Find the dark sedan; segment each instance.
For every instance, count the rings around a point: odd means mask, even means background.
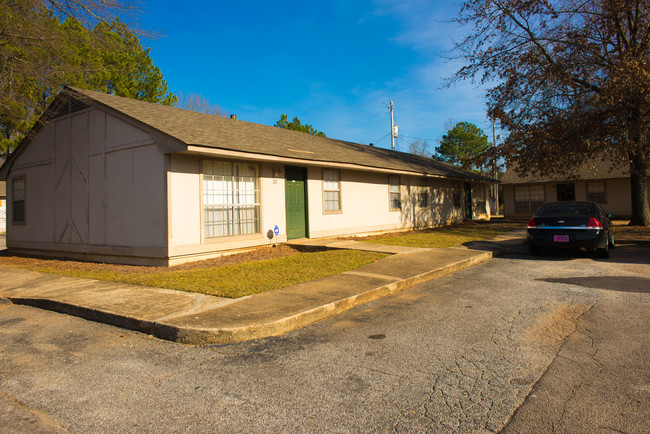
[[[613,227],[610,219],[614,218],[614,214],[606,214],[596,202],[555,202],[553,203],[546,203],[538,209],[528,223],[527,230],[527,237],[530,255],[538,255],[542,247],[595,249],[597,256],[601,258],[609,258],[609,249],[614,247],[614,240]]]

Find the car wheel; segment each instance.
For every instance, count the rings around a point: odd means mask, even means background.
[[[596,255],[598,258],[602,258],[604,259],[609,258],[609,241],[605,246],[605,248],[600,249],[596,249]]]
[[[531,243],[529,243],[528,246],[528,248],[530,255],[534,256],[538,256],[539,255],[541,251],[541,247],[540,246],[536,246]]]

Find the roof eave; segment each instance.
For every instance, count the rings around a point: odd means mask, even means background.
[[[237,159],[252,160],[256,161],[277,163],[300,164],[310,166],[333,167],[373,172],[422,176],[440,179],[456,179],[461,180],[492,183],[499,181],[478,175],[474,177],[449,176],[419,171],[420,170],[407,170],[365,165],[355,163],[351,163],[295,157],[291,157],[260,153],[253,153],[233,150],[229,149],[204,146],[197,144],[187,145],[187,149],[177,153],[197,155],[219,156]]]

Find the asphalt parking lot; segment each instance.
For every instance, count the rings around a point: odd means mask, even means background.
[[[205,431],[225,432],[300,431],[426,431],[587,432],[602,431],[641,432],[648,427],[649,386],[650,270],[650,245],[630,245],[617,248],[608,260],[598,260],[586,254],[527,256],[524,245],[504,256],[370,303],[283,336],[230,345],[190,346],[164,341],[142,334],[26,306],[0,306],[0,402],[0,420],[16,432],[40,430],[152,432]]]

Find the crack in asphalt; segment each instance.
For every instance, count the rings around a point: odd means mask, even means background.
[[[534,381],[526,380],[532,376],[522,349],[512,352],[513,344],[521,339],[524,322],[520,320],[522,316],[520,311],[513,312],[512,315],[504,315],[490,332],[487,340],[472,347],[431,374],[431,385],[418,406],[407,409],[393,422],[391,430],[395,432],[406,431],[448,432],[484,431],[499,432],[505,428],[517,410],[529,397],[535,386],[558,356],[566,340],[578,330],[577,325],[592,308],[593,303],[577,317],[571,327],[560,328],[552,324],[545,328],[544,332],[554,337],[554,349],[548,362]],[[383,397],[387,397],[400,386],[395,385]],[[408,373],[400,379],[399,384],[409,377]],[[558,334],[562,335],[559,341]]]
[[[590,314],[594,308],[595,303],[593,303],[586,308],[576,320],[572,331],[562,339],[561,343],[555,351],[551,360],[544,369],[537,379],[531,384],[528,392],[522,401],[513,410],[507,420],[498,430],[499,433],[506,429],[522,406],[529,401],[530,397],[533,395],[537,385],[549,371],[551,367],[561,357],[560,354],[568,341],[574,334],[578,332],[578,324],[584,321],[584,318]],[[563,403],[564,408],[562,413],[563,415],[566,408],[566,404],[570,399]],[[556,429],[552,421],[552,431],[556,433]],[[575,396],[575,390],[572,390],[572,396]]]

